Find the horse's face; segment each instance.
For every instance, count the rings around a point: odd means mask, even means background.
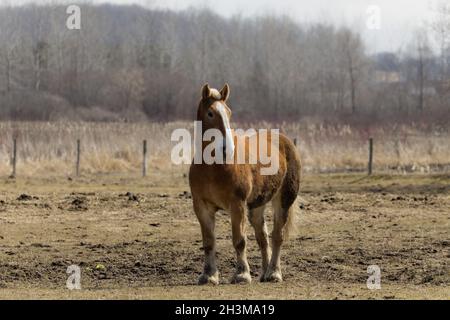
[[[234,153],[234,142],[230,125],[231,111],[226,102],[228,99],[230,91],[228,84],[226,84],[220,91],[210,88],[208,84],[205,84],[202,89],[202,96],[197,113],[197,120],[202,122],[203,133],[204,132],[209,129],[218,129],[222,134],[223,139],[222,144],[224,154],[232,156]]]

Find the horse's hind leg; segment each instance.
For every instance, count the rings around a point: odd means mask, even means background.
[[[291,203],[288,208],[283,208],[283,201],[281,201],[281,193],[273,200],[274,220],[272,235],[272,254],[270,262],[267,270],[262,280],[262,281],[266,282],[282,282],[282,276],[280,263],[281,248],[284,238],[285,227],[288,221],[289,215],[292,214],[293,207]]]
[[[261,251],[262,259],[262,265],[261,280],[263,280],[267,269],[271,253],[270,254],[270,250],[268,238],[267,229],[264,217],[264,212],[265,206],[249,210],[249,219],[255,231],[255,237]]]
[[[216,250],[215,227],[215,214],[216,210],[211,206],[207,204],[202,201],[198,201],[194,199],[194,210],[200,223],[203,241],[203,247],[205,255],[204,266],[203,274],[200,277],[198,281],[199,284],[207,284],[209,283],[217,285],[219,282],[219,274],[217,270],[216,263]]]
[[[245,235],[246,206],[244,202],[238,202],[233,204],[231,208],[231,215],[232,231],[233,245],[236,251],[237,257],[236,273],[234,275],[230,283],[251,283],[251,278],[249,266],[247,261],[246,250],[246,233]]]

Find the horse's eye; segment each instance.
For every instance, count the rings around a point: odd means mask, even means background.
[[[209,119],[210,117],[210,119],[214,118],[214,113],[212,111],[208,111],[207,115]]]

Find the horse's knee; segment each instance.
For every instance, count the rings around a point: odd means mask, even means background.
[[[251,211],[248,216],[250,224],[256,229],[261,228],[264,224],[264,219],[263,215],[258,212]]]
[[[255,213],[250,211],[248,215],[248,219],[249,221],[252,226],[252,227],[257,228],[258,226],[258,222],[259,222],[257,217],[256,217]]]
[[[281,246],[283,242],[283,237],[282,235],[280,236],[277,235],[272,237],[272,242],[274,247]]]
[[[241,240],[240,239],[240,238],[245,237],[245,232],[246,228],[245,224],[246,220],[246,211],[244,206],[242,205],[237,205],[237,206],[231,209],[231,220],[232,226],[233,242]]]
[[[280,220],[274,223],[273,229],[271,235],[273,245],[274,244],[280,244],[283,242],[284,236],[284,230],[285,224],[280,218]]]
[[[255,230],[255,237],[259,247],[261,248],[259,249],[264,249],[268,247],[268,246],[269,245],[267,232],[264,221],[261,225],[254,226]]]
[[[208,255],[212,253],[213,253],[214,249],[214,248],[213,244],[209,241],[207,241],[208,243],[203,246],[204,251],[206,255]],[[208,240],[210,240],[209,238]]]

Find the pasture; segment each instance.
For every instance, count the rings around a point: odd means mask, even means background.
[[[298,231],[284,247],[282,255],[285,282],[278,284],[258,283],[260,256],[252,229],[248,229],[248,255],[253,281],[251,285],[229,285],[234,270],[235,254],[231,242],[229,215],[219,211],[217,220],[218,264],[222,283],[218,286],[199,287],[195,285],[202,270],[203,255],[200,230],[192,208],[185,166],[176,170],[152,168],[145,179],[134,173],[100,174],[83,174],[78,178],[54,175],[18,177],[14,180],[3,176],[0,182],[0,298],[65,298],[82,299],[86,298],[217,299],[399,299],[448,299],[450,295],[449,237],[450,215],[450,176],[446,174],[376,174],[370,177],[360,173],[334,174],[305,173],[300,196],[301,212],[297,220]],[[66,289],[67,267],[73,264],[81,266],[81,290]],[[381,290],[369,290],[366,286],[368,265],[378,265],[381,269]],[[271,209],[266,213],[271,231]]]
[[[342,125],[328,125],[306,121],[298,124],[236,124],[236,127],[272,128],[279,127],[290,137],[297,138],[304,166],[300,197],[300,212],[297,223],[298,231],[284,246],[282,254],[284,282],[280,284],[262,284],[258,282],[260,256],[252,228],[248,226],[248,255],[253,281],[252,285],[229,285],[235,264],[235,256],[231,241],[230,215],[219,211],[217,221],[218,269],[221,274],[221,285],[214,287],[195,286],[202,269],[203,256],[200,229],[193,210],[187,175],[188,166],[175,166],[170,162],[171,132],[176,128],[192,128],[192,122],[152,123],[0,122],[0,298],[202,298],[238,299],[245,298],[340,299],[449,298],[450,177],[448,171],[450,148],[448,132],[439,127],[399,126],[364,130]],[[74,264],[81,268],[81,290],[66,289],[67,267]],[[381,290],[368,290],[366,284],[370,264],[381,268]],[[368,137],[374,137],[374,176],[366,176]],[[10,179],[12,146],[14,137],[17,141],[17,177]],[[147,176],[142,178],[142,139],[148,140]],[[75,175],[77,139],[81,140],[80,177]],[[272,211],[266,211],[270,232],[272,225]]]
[[[417,1],[413,6],[364,4],[314,3],[268,0],[259,5],[230,0],[217,5],[185,0],[166,5],[159,1],[121,0],[86,1],[78,5],[59,0],[29,0],[0,2],[0,299],[450,299],[450,1],[439,0]],[[294,211],[296,232],[289,232]],[[269,240],[262,212],[267,203],[265,215],[269,231]]]

